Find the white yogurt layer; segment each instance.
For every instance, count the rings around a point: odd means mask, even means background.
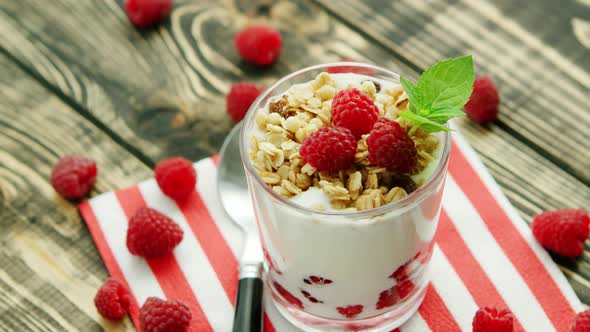
[[[336,309],[354,305],[362,305],[364,309],[353,319],[362,319],[382,314],[400,307],[410,297],[423,291],[428,283],[425,273],[426,265],[415,257],[426,257],[438,222],[441,195],[444,176],[436,179],[435,183],[424,191],[416,202],[378,216],[359,218],[352,217],[348,214],[326,215],[320,211],[338,212],[331,206],[329,197],[319,188],[312,187],[289,200],[296,205],[316,210],[317,214],[298,209],[270,195],[267,189],[254,179],[255,175],[247,172],[253,200],[263,243],[272,265],[268,278],[271,284],[278,284],[292,296],[291,303],[308,313],[330,319],[347,319]],[[415,287],[411,293],[394,304],[378,308],[379,300],[385,295],[400,292],[394,287],[401,282],[390,276],[399,268],[409,262],[407,277]],[[329,74],[336,81],[337,89],[344,89],[350,84],[370,80],[378,82],[382,87],[377,96],[385,90],[396,88],[397,83],[357,74]],[[419,174],[412,177],[417,183],[425,182],[431,177],[439,162],[443,135],[434,160]],[[264,135],[255,123],[245,127],[249,135]],[[331,280],[330,284],[316,284],[310,281],[310,276],[321,277]],[[268,112],[268,105],[258,111]]]

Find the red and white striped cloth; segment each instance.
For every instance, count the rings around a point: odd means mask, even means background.
[[[471,331],[471,319],[479,306],[508,306],[515,315],[517,331],[566,331],[576,312],[584,309],[564,277],[548,255],[535,241],[527,225],[515,211],[471,148],[458,133],[454,133],[452,151],[440,222],[432,261],[432,280],[423,303],[416,314],[402,327],[400,331]],[[189,331],[231,331],[238,280],[238,261],[241,245],[241,233],[224,214],[216,193],[216,171],[217,157],[197,161],[198,184],[196,190],[185,202],[175,202],[162,194],[154,180],[150,179],[133,187],[103,194],[83,203],[79,207],[109,272],[128,286],[133,295],[130,315],[138,327],[139,306],[150,296],[182,300],[190,306],[193,316]],[[185,237],[172,254],[156,259],[144,259],[129,254],[125,242],[128,218],[140,207],[145,205],[157,209],[174,219],[184,231]],[[278,314],[266,297],[265,302],[266,312],[264,318],[265,331],[297,331]]]

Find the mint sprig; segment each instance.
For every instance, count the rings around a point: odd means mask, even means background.
[[[409,134],[411,135],[420,127],[428,133],[451,130],[443,125],[450,119],[466,115],[461,110],[471,95],[475,78],[471,55],[444,60],[427,69],[421,76],[416,85],[401,76],[400,81],[409,98],[409,109],[399,113],[402,119],[413,124]]]

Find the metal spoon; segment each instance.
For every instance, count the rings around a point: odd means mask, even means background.
[[[261,278],[263,256],[253,208],[240,155],[239,140],[242,124],[238,123],[231,131],[225,140],[221,149],[217,177],[218,193],[226,214],[243,230],[245,241],[244,247],[240,262],[239,284],[233,328],[233,332],[261,332],[262,308],[262,296],[263,286]]]

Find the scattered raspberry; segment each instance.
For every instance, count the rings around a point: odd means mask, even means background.
[[[370,97],[357,89],[340,90],[334,97],[332,103],[332,125],[339,126],[349,129],[353,134],[357,140],[361,138],[361,136],[370,132],[379,116],[379,111]]]
[[[584,250],[584,241],[588,238],[589,232],[590,216],[582,209],[564,209],[560,210],[544,212],[533,219],[531,227],[533,234],[542,246],[558,254],[568,257],[576,257],[582,254]]]
[[[100,314],[107,319],[118,319],[126,315],[129,309],[130,301],[130,297],[128,289],[120,282],[113,278],[108,278],[99,289],[94,299],[95,306]]]
[[[331,171],[337,171],[347,169],[353,164],[357,146],[357,141],[352,133],[346,128],[332,126],[323,128],[309,135],[303,142],[300,148],[300,153],[304,161],[320,170]]]
[[[577,314],[571,326],[569,331],[572,332],[590,332],[590,309],[585,311],[584,311]]]
[[[475,315],[472,324],[473,332],[513,332],[513,314],[509,309],[503,308],[483,307],[478,310]]]
[[[280,33],[276,30],[270,27],[261,25],[248,27],[238,32],[235,36],[234,42],[239,55],[246,61],[256,65],[264,66],[272,64],[278,57],[280,53],[282,44],[282,39]]]
[[[369,161],[379,166],[387,168],[398,173],[406,173],[411,171],[417,164],[417,151],[414,142],[404,130],[397,122],[384,118],[380,118],[375,124],[366,141],[369,153],[368,157]]]
[[[196,172],[191,162],[181,157],[173,157],[161,161],[156,165],[155,172],[155,177],[158,184],[163,193],[176,200],[180,200],[186,198],[189,194],[195,190],[196,178]]]
[[[55,190],[60,194],[71,199],[78,199],[84,197],[92,188],[94,186],[97,174],[97,168],[94,160],[82,157],[74,156],[67,156],[60,159],[53,169],[51,175],[50,181]]]
[[[283,287],[279,284],[277,282],[273,282],[274,287],[283,298],[293,305],[297,306],[298,308],[303,309],[304,307],[302,301],[293,295]]]
[[[179,301],[165,301],[155,297],[149,297],[141,308],[139,317],[140,325],[140,330],[143,332],[155,332],[159,331],[174,332],[182,332],[187,331],[192,317],[189,307],[185,304]]]
[[[325,70],[329,73],[354,73],[362,75],[372,76],[375,75],[375,71],[373,69],[369,68],[355,66],[353,65],[349,66],[339,65],[341,66],[330,67]],[[359,60],[348,58],[344,58],[338,62],[355,62],[362,63],[364,62]]]
[[[133,215],[129,221],[127,236],[127,246],[131,254],[146,257],[154,257],[161,256],[170,252],[179,244],[183,237],[183,231],[173,220],[154,209],[146,207],[142,207]]]
[[[464,107],[465,112],[467,113],[469,117],[478,123],[483,124],[495,120],[498,113],[499,99],[499,95],[496,87],[492,80],[489,77],[481,76],[475,79],[472,94],[468,102]]]
[[[361,305],[348,305],[350,306],[342,307],[338,307],[336,308],[339,313],[348,318],[353,318],[362,312],[364,307]]]
[[[235,122],[239,122],[243,119],[254,100],[259,96],[263,89],[262,89],[251,83],[243,82],[233,84],[229,92],[226,97],[226,111]]]
[[[127,0],[125,6],[125,10],[131,22],[138,27],[147,27],[159,22],[169,14],[172,8],[173,0]]]

